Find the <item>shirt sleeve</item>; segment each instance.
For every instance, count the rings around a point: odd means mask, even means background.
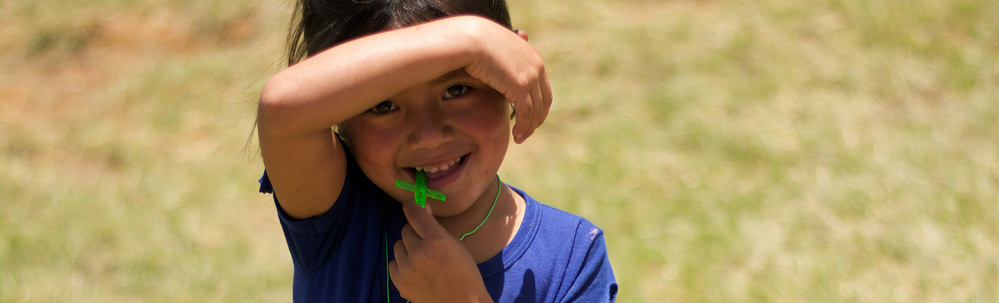
[[[563,302],[615,302],[618,288],[612,268],[609,261],[603,235],[603,231],[588,222],[581,224],[576,235],[576,248],[586,252],[582,257],[582,265]],[[589,247],[579,247],[587,244]]]
[[[331,253],[340,246],[347,231],[352,219],[363,217],[365,203],[357,203],[355,196],[353,183],[357,182],[357,174],[363,174],[354,162],[348,159],[347,172],[347,177],[340,194],[333,206],[324,214],[314,217],[302,219],[293,218],[282,209],[275,193],[274,201],[282,228],[296,269],[303,274],[308,274],[325,265]],[[259,182],[261,193],[274,193],[274,189],[265,171]]]

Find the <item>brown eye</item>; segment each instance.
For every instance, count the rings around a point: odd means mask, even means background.
[[[397,110],[398,108],[395,104],[390,101],[384,101],[368,110],[370,111],[369,112],[376,114],[381,114],[391,112]]]
[[[455,85],[447,88],[444,93],[444,99],[448,99],[455,98],[459,97],[467,93],[471,88],[466,85]]]

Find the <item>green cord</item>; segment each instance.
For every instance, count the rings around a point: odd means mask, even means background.
[[[458,241],[462,241],[466,237],[470,235],[475,233],[488,219],[496,205],[501,192],[502,187],[502,183],[497,173],[498,189],[492,205],[489,211],[486,216],[475,229],[470,232],[463,235]]]

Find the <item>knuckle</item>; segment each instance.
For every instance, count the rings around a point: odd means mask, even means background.
[[[443,262],[449,252],[449,248],[446,239],[440,238],[435,238],[426,240],[420,250],[414,251],[410,253],[410,261],[414,267],[421,268],[432,268]]]
[[[545,67],[544,62],[539,59],[538,61],[534,63],[534,68],[533,70],[539,75],[545,73]]]
[[[520,73],[514,80],[514,84],[518,87],[522,88],[527,87],[532,83],[533,79],[532,74],[528,71],[526,72]]]
[[[411,255],[411,262],[414,267],[419,268],[429,268],[433,267],[436,262],[435,261],[431,253],[426,250],[421,250],[423,251],[416,252]]]
[[[406,259],[405,247],[402,241],[398,241],[393,247],[393,251],[395,255],[395,260],[402,260]]]

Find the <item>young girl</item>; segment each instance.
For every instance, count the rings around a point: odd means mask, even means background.
[[[503,184],[497,175],[512,136],[520,144],[546,119],[552,97],[541,56],[527,41],[526,33],[512,31],[505,3],[501,0],[304,0],[296,6],[296,23],[289,40],[289,66],[266,83],[259,102],[258,127],[261,150],[266,172],[261,180],[261,192],[272,192],[294,264],[294,301],[299,302],[552,302],[556,301],[613,302],[617,288],[600,229],[582,218],[542,205],[520,190]],[[398,179],[412,184],[420,172],[427,175],[427,186],[446,195],[445,201],[428,198],[425,209],[414,203],[414,193],[395,186]]]

